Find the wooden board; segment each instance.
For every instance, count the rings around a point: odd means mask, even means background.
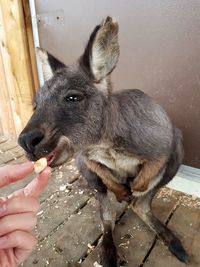
[[[41,208],[41,215],[39,218],[39,223],[37,228],[38,238],[40,240],[44,238],[65,221],[74,213],[75,213],[84,206],[86,205],[90,197],[90,191],[82,189],[79,181],[78,181],[70,185],[66,185],[66,189],[63,191],[64,185],[61,186],[62,190],[58,190],[42,203]]]
[[[0,152],[2,155],[2,153],[14,148],[16,148],[18,145],[15,140],[11,139],[9,139],[4,142],[0,143]]]
[[[30,58],[31,64],[31,68],[33,76],[34,87],[35,91],[39,88],[39,81],[38,76],[36,59],[34,43],[33,37],[33,33],[32,26],[30,8],[29,1],[25,0],[22,0],[24,14],[25,28],[27,34],[28,46],[28,50]]]
[[[71,217],[65,224],[58,228],[56,232],[51,236],[46,238],[43,243],[39,245],[39,249],[34,253],[24,265],[26,267],[30,266],[35,262],[34,266],[38,267],[45,266],[46,262],[53,264],[54,261],[61,257],[63,262],[69,261],[73,262],[73,260],[78,261],[84,254],[88,250],[87,244],[93,242],[95,236],[96,240],[100,236],[101,232],[101,228],[99,222],[99,217],[93,216],[96,208],[97,203],[93,202],[82,209],[80,213],[71,216]]]
[[[46,266],[45,265],[47,261],[53,266],[61,266],[67,262],[72,264],[76,264],[81,258],[85,256],[89,248],[88,243],[90,246],[101,236],[102,232],[99,213],[98,210],[98,203],[94,198],[90,198],[90,199],[84,207],[78,211],[75,209],[72,215],[61,225],[58,228],[53,234],[46,237],[39,245],[39,247],[31,257],[24,265],[25,267],[31,266],[34,262],[36,267]],[[123,212],[124,208],[124,204],[119,204],[115,202],[115,207],[119,215]],[[80,203],[81,197],[78,198],[76,203]],[[60,206],[63,207],[63,204]]]
[[[169,223],[169,227],[176,233],[183,242],[184,246],[191,258],[189,266],[179,261],[168,251],[167,247],[163,245],[163,243],[159,240],[157,241],[155,246],[149,257],[143,267],[161,267],[159,266],[166,267],[184,267],[188,266],[193,267],[200,267],[200,231],[199,233],[200,226],[200,209],[196,209],[188,207],[179,206],[172,217]]]
[[[0,144],[6,142],[8,139],[9,141],[9,138],[5,136],[0,135]]]
[[[18,146],[10,150],[8,150],[2,153],[0,153],[0,165],[2,165],[15,160],[18,158],[22,157],[24,155],[24,151]]]
[[[14,104],[14,108],[11,103],[11,97],[9,88],[13,86],[12,79],[11,80],[10,57],[8,53],[7,54],[6,43],[6,35],[4,25],[3,15],[1,5],[0,8],[0,26],[1,24],[0,31],[0,82],[1,86],[0,101],[1,105],[0,106],[0,112],[1,130],[0,134],[3,134],[15,136],[16,134],[15,116],[14,113],[15,106]]]
[[[132,211],[132,209],[128,209],[127,211],[117,224],[114,232],[114,236],[115,240],[121,259],[127,267],[140,266],[140,265],[151,247],[155,239],[155,234],[135,215]],[[169,216],[174,207],[177,203],[177,200],[173,199],[168,199],[168,203],[162,199],[154,199],[154,210],[156,215],[161,221],[165,222]],[[95,260],[100,264],[100,244],[85,260],[82,265],[84,267],[94,267]]]
[[[0,25],[1,23],[0,32],[1,30],[0,39],[0,64],[1,94],[0,98],[1,102],[0,116],[2,132],[0,134],[4,134],[11,135],[16,137],[21,131],[32,114],[32,102],[35,91],[35,85],[33,77],[33,68],[31,64],[30,53],[30,48],[30,40],[28,43],[27,31],[26,31],[22,1],[14,0],[0,0]],[[30,36],[30,26],[28,30]],[[29,8],[26,4],[26,10]]]
[[[60,190],[60,187],[66,186],[66,187],[73,183],[74,182],[79,178],[79,175],[77,174],[77,170],[75,169],[73,165],[64,164],[62,167],[63,168],[57,168],[53,170],[52,169],[52,174],[49,181],[48,186],[40,197],[40,199],[41,203],[45,201],[48,197],[57,192]],[[83,188],[82,179],[78,181],[79,182]]]

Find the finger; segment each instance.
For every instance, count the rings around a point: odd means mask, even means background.
[[[32,172],[34,167],[32,162],[27,162],[23,164],[9,165],[7,165],[0,168],[0,188],[9,184],[17,181],[22,179]]]
[[[46,167],[44,171],[41,173],[33,180],[24,188],[25,195],[27,195],[37,197],[40,195],[47,185],[48,183],[51,172],[51,168],[50,167]]]
[[[26,187],[16,191],[12,194],[7,197],[10,198],[11,198],[15,196],[27,196],[38,197],[43,190],[44,190],[48,183],[49,178],[51,173],[51,169],[50,167],[46,167],[44,171],[37,175]]]
[[[18,196],[9,199],[1,203],[0,201],[0,218],[4,216],[19,213],[33,212],[35,213],[39,210],[40,206],[40,205],[37,199],[33,197],[27,196]]]
[[[32,212],[27,212],[29,213],[21,213],[9,215],[5,216],[0,219],[0,236],[2,236],[14,231],[18,230],[29,231],[33,230],[37,222],[36,214]]]
[[[0,238],[0,249],[16,248],[15,249],[15,254],[16,260],[18,264],[22,262],[26,259],[27,259],[30,254],[34,248],[36,246],[37,242],[36,238],[30,233],[23,231],[15,231],[11,233],[10,233],[7,235]]]

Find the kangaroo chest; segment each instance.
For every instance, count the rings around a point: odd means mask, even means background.
[[[128,155],[111,147],[107,145],[102,145],[102,144],[98,146],[96,146],[91,148],[87,151],[88,159],[100,163],[108,168],[114,172],[116,177],[116,181],[122,183],[126,183],[127,178],[130,177],[135,177],[137,174],[139,170],[140,161],[136,157]]]

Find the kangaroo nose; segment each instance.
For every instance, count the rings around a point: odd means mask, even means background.
[[[22,132],[19,137],[18,140],[19,145],[27,152],[29,152],[33,153],[35,149],[41,142],[44,138],[44,135],[42,131],[38,129],[35,129],[35,130],[24,133]]]

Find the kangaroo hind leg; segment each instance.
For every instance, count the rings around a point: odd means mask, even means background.
[[[96,197],[99,202],[100,210],[100,216],[102,221],[103,233],[103,238],[101,246],[101,258],[103,267],[117,267],[117,251],[113,238],[113,231],[115,224],[116,215],[114,211],[112,209],[108,195],[106,186],[103,184],[101,179],[96,173],[89,169],[87,165],[86,165],[83,157],[79,156],[76,161],[77,165],[78,168],[81,174],[85,177],[88,182],[89,186],[96,191]]]
[[[160,220],[156,218],[152,212],[151,206],[152,202],[152,200],[156,192],[156,190],[152,191],[151,190],[148,194],[136,199],[132,206],[134,212],[149,226],[151,230],[153,230],[160,239],[162,239],[172,254],[176,256],[180,261],[187,263],[189,259],[187,254],[180,241],[167,226],[163,224]]]

